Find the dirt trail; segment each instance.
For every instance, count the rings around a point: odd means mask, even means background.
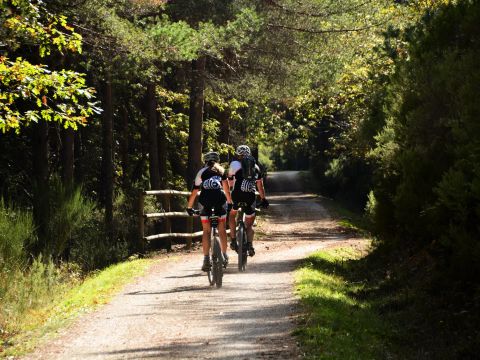
[[[224,277],[224,283],[221,289],[210,288],[206,276],[199,270],[203,256],[198,252],[162,259],[152,267],[148,274],[129,285],[110,303],[93,313],[83,316],[55,340],[44,345],[25,359],[143,359],[154,358],[177,359],[293,359],[302,357],[291,333],[294,328],[294,317],[297,310],[297,304],[293,292],[293,270],[300,260],[315,249],[358,240],[349,239],[340,233],[322,205],[313,196],[300,193],[278,193],[269,197],[271,206],[257,228],[256,256],[249,259],[247,273],[237,273],[236,260],[231,252],[231,262]],[[280,190],[278,183],[298,180],[297,175],[292,173],[284,176],[280,172],[269,179],[271,187]]]

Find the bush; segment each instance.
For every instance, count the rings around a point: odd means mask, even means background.
[[[62,287],[69,273],[55,266],[53,262],[40,256],[32,261],[28,268],[15,268],[0,272],[0,297],[2,301],[0,303],[0,331],[4,331],[7,333],[16,332],[23,324],[28,322],[31,316],[35,317],[35,310],[40,308],[49,304],[53,296],[52,294],[60,295]]]
[[[49,216],[47,220],[45,247],[42,253],[46,258],[51,257],[57,261],[63,257],[68,256],[66,253],[70,240],[77,232],[81,231],[81,228],[94,211],[95,205],[93,202],[82,196],[82,187],[76,187],[72,188],[64,186],[59,178],[54,178],[51,182],[49,190]]]
[[[24,265],[27,259],[25,252],[25,248],[28,243],[32,242],[35,237],[35,229],[31,213],[23,211],[6,206],[3,200],[0,200],[0,271],[14,270]]]
[[[464,280],[474,280],[474,274],[480,271],[478,239],[480,235],[478,224],[480,220],[480,125],[478,118],[480,111],[480,70],[478,66],[480,59],[480,2],[460,1],[440,6],[433,12],[425,14],[421,22],[407,32],[405,39],[408,44],[408,57],[398,57],[396,65],[396,72],[389,87],[385,118],[389,119],[383,131],[377,135],[377,147],[372,153],[378,162],[377,181],[375,188],[376,204],[374,211],[378,228],[384,230],[390,225],[391,241],[395,237],[405,239],[416,247],[428,247],[435,256],[442,270],[448,270],[453,277]]]
[[[321,186],[323,194],[336,199],[356,210],[362,210],[365,206],[371,185],[371,171],[370,167],[363,159],[352,157],[353,158],[340,157],[332,160],[329,164],[324,174],[321,178]]]
[[[113,229],[105,229],[104,222],[104,211],[94,207],[83,219],[83,223],[79,224],[78,228],[72,235],[70,253],[70,261],[81,264],[83,270],[88,272],[96,269],[103,268],[109,265],[124,259],[134,250],[134,245],[136,242],[136,221],[135,202],[133,198],[128,196],[122,192],[117,192],[114,201],[114,216]],[[113,235],[110,237],[109,233],[111,230]]]

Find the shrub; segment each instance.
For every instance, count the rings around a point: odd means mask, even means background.
[[[478,97],[480,90],[480,71],[478,65],[480,57],[480,2],[460,1],[439,6],[434,12],[427,13],[418,24],[406,32],[405,40],[408,45],[404,52],[409,54],[396,60],[396,71],[389,86],[385,118],[389,119],[383,131],[376,136],[377,147],[372,153],[378,164],[375,192],[376,202],[374,211],[378,228],[384,230],[390,225],[390,241],[400,238],[417,247],[428,247],[435,256],[442,271],[447,270],[456,278],[479,281],[472,275],[479,271],[480,246],[478,245],[480,212],[478,205],[480,198],[480,127],[478,119],[480,108]]]
[[[22,266],[26,260],[25,247],[28,243],[33,241],[35,231],[33,220],[31,213],[19,210],[5,205],[3,200],[0,200],[0,271],[12,270]]]
[[[94,203],[82,196],[82,187],[77,187],[73,188],[65,187],[58,178],[53,178],[50,188],[49,204],[50,208],[47,229],[47,247],[44,251],[44,256],[51,256],[57,260],[63,256],[68,246],[69,241],[76,232],[80,231],[83,225],[91,215],[95,207]]]

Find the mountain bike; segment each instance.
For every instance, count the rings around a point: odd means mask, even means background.
[[[211,226],[210,247],[209,254],[211,261],[211,265],[209,270],[207,273],[208,279],[211,286],[216,285],[217,289],[222,286],[224,261],[222,253],[220,244],[220,240],[218,232],[218,227],[219,217],[215,213],[213,208],[211,214],[208,218]],[[198,215],[200,214],[200,210],[195,210],[195,214]]]

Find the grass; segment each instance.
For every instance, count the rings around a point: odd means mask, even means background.
[[[80,284],[76,283],[67,283],[59,284],[50,290],[48,298],[43,299],[44,306],[28,309],[22,314],[17,314],[16,318],[23,320],[10,324],[9,331],[4,331],[0,336],[0,357],[18,356],[30,351],[42,341],[51,337],[61,328],[67,325],[74,319],[82,314],[93,310],[98,306],[107,302],[135,277],[144,274],[153,262],[153,259],[138,259],[110,266],[104,270],[91,275]]]
[[[387,328],[371,303],[358,299],[355,294],[361,292],[364,286],[364,281],[351,281],[351,262],[360,257],[360,253],[351,247],[338,248],[320,251],[307,258],[296,273],[296,291],[304,308],[304,314],[300,321],[299,327],[295,332],[307,359],[379,359],[388,357],[390,345],[386,339]]]

